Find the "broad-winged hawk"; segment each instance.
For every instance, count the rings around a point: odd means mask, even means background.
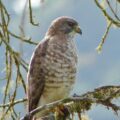
[[[81,35],[81,30],[78,24],[73,18],[67,17],[59,17],[52,22],[44,38],[37,46],[35,50],[32,55],[27,78],[28,80],[28,110],[29,112],[39,106],[67,97],[72,89],[76,78],[77,59],[77,55],[76,48],[74,42],[74,37],[76,33],[80,33]]]

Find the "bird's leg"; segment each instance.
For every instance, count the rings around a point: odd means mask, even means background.
[[[60,105],[56,107],[55,110],[55,119],[58,120],[64,120],[68,119],[70,114],[67,108],[67,107],[64,106],[64,105]]]
[[[81,113],[79,112],[77,113],[78,115],[79,120],[82,120],[81,115]]]

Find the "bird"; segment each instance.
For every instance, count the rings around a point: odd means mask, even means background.
[[[74,39],[77,33],[78,34],[82,34],[82,31],[79,24],[78,23],[74,18],[66,16],[61,16],[52,21],[50,26],[47,31],[44,38],[39,42],[34,51],[31,58],[30,62],[27,76],[28,86],[27,94],[28,102],[28,112],[32,111],[33,110],[39,106],[43,105],[68,97],[75,83],[77,71],[78,57]]]

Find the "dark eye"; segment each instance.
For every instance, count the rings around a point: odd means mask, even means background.
[[[73,25],[74,27],[74,23],[72,22],[68,22],[68,25],[72,27]]]

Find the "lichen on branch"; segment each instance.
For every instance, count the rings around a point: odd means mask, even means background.
[[[52,117],[52,119],[59,120],[62,118],[62,120],[65,120],[71,117],[69,116],[72,115],[74,113],[82,114],[83,113],[86,111],[90,110],[93,104],[99,104],[105,106],[106,108],[110,108],[116,113],[120,110],[120,106],[117,105],[112,102],[113,98],[114,99],[120,98],[120,86],[105,86],[96,89],[92,92],[88,92],[84,94],[77,96],[79,95],[74,95],[71,97],[48,104],[41,106],[35,109],[29,113],[28,113],[20,120],[29,120],[29,117],[32,116],[33,116],[39,112],[42,113],[46,113],[46,116],[44,116],[40,119],[44,119],[43,120],[47,118],[50,119]],[[51,117],[51,114],[49,113],[53,113],[53,115]],[[61,113],[62,110],[62,115]]]

